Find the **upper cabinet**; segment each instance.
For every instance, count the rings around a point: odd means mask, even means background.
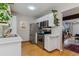
[[[40,26],[45,27],[51,27],[56,26],[54,24],[54,20],[53,13],[51,13],[49,14],[39,18],[35,21],[38,21],[36,22],[40,24]]]
[[[49,27],[49,21],[47,20],[40,22],[40,28],[44,28]]]

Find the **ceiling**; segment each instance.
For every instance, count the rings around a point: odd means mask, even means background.
[[[51,12],[52,9],[57,8],[62,12],[63,12],[70,9],[71,8],[73,8],[79,6],[79,2],[78,4],[76,3],[15,3],[12,5],[11,6],[12,13],[13,12],[17,14],[25,15],[29,17],[36,17],[37,18],[42,16],[46,14]],[[29,5],[35,6],[36,8],[36,9],[32,11],[27,8]]]
[[[73,8],[64,12],[63,13],[63,17],[70,16],[70,15],[79,14],[79,7],[74,7],[76,8]]]

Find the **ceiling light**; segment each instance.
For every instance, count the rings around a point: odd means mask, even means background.
[[[35,10],[35,7],[33,6],[28,6],[28,9],[33,10]]]

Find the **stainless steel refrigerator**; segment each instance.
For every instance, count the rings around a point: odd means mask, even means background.
[[[37,31],[38,33],[38,23],[34,24],[36,23],[32,23],[31,25],[30,23],[30,39],[31,43],[33,43],[34,45],[35,41],[35,36],[37,35],[35,35]]]

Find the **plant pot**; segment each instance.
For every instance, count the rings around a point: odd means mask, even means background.
[[[0,23],[3,23],[5,24],[9,21],[5,20],[1,20],[0,18]]]
[[[8,24],[7,23],[7,21],[0,21],[0,23]]]

